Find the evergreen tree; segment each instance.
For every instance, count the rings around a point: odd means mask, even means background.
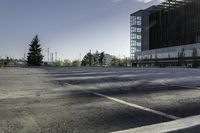
[[[87,53],[84,57],[81,63],[82,66],[92,66],[94,63],[94,58],[91,52],[91,51]]]
[[[180,53],[178,53],[178,63],[181,67],[182,66],[185,64],[185,49],[183,47]]]
[[[101,66],[105,65],[106,61],[105,57],[105,53],[103,52],[101,52],[99,58],[99,63]]]
[[[193,48],[192,57],[192,67],[194,68],[198,68],[199,67],[199,63],[197,59],[198,57],[198,53],[196,48]]]
[[[81,66],[102,66],[106,65],[106,58],[104,52],[99,53],[97,50],[96,53],[92,54],[91,51],[87,53],[83,58],[81,62]]]
[[[31,42],[28,55],[27,60],[28,65],[31,66],[40,66],[42,64],[43,56],[41,52],[42,52],[41,45],[39,44],[39,40],[37,35],[36,35]]]

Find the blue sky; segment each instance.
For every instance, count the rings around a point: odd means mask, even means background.
[[[0,0],[0,50],[0,56],[3,57],[6,55],[18,58],[22,58],[24,54],[28,49],[28,45],[32,39],[37,34],[39,36],[45,56],[47,55],[46,49],[49,47],[52,52],[58,51],[58,57],[62,59],[78,59],[80,54],[83,56],[90,49],[94,52],[97,50],[112,54],[117,56],[122,55],[129,56],[129,14],[139,9],[145,8],[160,2],[159,0]]]

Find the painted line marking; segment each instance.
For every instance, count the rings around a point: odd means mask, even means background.
[[[103,97],[105,98],[116,102],[122,104],[135,108],[149,112],[155,114],[168,118],[174,120],[179,119],[179,117],[172,115],[159,111],[155,110],[145,107],[135,104],[127,102],[123,100],[122,100],[112,97],[99,93],[86,90],[80,90],[82,91],[93,94],[98,96]],[[81,86],[69,84],[70,83],[64,83],[71,86],[75,86],[80,88]],[[89,87],[92,89],[94,89],[94,87]]]
[[[160,133],[167,132],[176,131],[189,128],[192,127],[200,125],[200,115],[196,115],[198,116],[194,116],[180,119],[168,122],[164,122],[162,123],[156,124],[134,128],[126,130],[119,131],[113,132],[111,133]]]

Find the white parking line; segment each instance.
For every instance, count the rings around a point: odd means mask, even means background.
[[[82,91],[93,94],[98,96],[103,97],[105,98],[119,103],[122,104],[132,107],[142,110],[156,114],[173,120],[179,119],[179,117],[175,116],[159,111],[148,108],[135,104],[127,102],[123,100],[122,100],[112,97],[106,95],[91,91],[86,90],[82,90],[81,88],[81,92]],[[74,85],[66,83],[67,85],[80,87],[82,86]],[[90,88],[94,89],[93,87]]]
[[[112,133],[160,133],[176,131],[189,128],[192,127],[200,125],[200,115],[196,115],[198,116],[194,116],[181,119],[168,122],[167,122],[156,124],[151,125],[147,126],[140,127],[126,130],[114,132]]]
[[[122,104],[132,107],[142,110],[153,113],[158,115],[163,116],[167,118],[175,120],[180,118],[169,114],[158,111],[148,108],[135,104],[127,102],[123,100],[122,100],[112,97],[102,94],[90,91],[84,91],[90,93],[91,93],[98,96],[103,97],[108,99],[119,103]]]

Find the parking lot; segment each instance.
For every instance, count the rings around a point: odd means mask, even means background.
[[[17,132],[24,133],[44,133],[81,132],[85,133],[104,132],[144,132],[146,131],[151,132],[151,130],[171,132],[196,132],[200,131],[200,123],[198,119],[200,114],[200,69],[172,68],[94,68],[86,67],[74,68],[72,67],[68,68],[42,67],[40,68],[0,68],[0,132],[5,133],[13,133]],[[185,121],[190,121],[186,125]]]

